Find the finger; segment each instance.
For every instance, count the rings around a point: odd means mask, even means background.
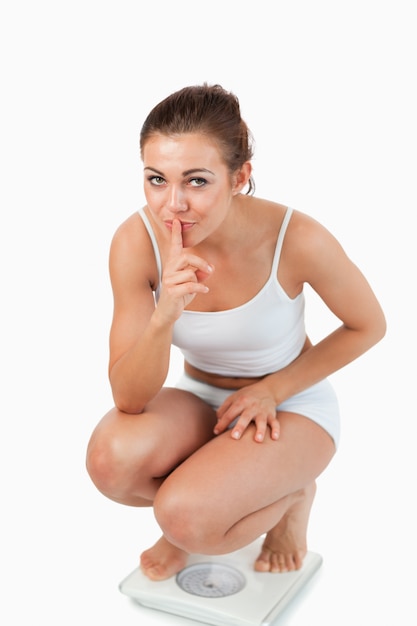
[[[259,417],[257,411],[255,407],[250,408],[248,407],[239,413],[238,417],[232,429],[232,439],[240,439],[243,433],[248,427],[250,424],[256,420],[261,424],[263,419]],[[257,431],[260,435],[263,441],[266,425],[262,433],[262,426],[257,427]]]
[[[167,287],[167,291],[172,298],[179,299],[188,298],[188,300],[198,294],[204,294],[208,292],[209,288],[203,283],[199,283],[195,281],[188,281],[180,284],[169,286]]]
[[[219,420],[218,421],[213,429],[213,433],[216,435],[218,435],[225,431],[227,428],[227,424]]]
[[[255,425],[255,431],[254,440],[257,442],[262,443],[265,439],[268,427],[270,431],[270,436],[274,441],[278,440],[280,432],[280,426],[276,416],[272,417],[267,414],[261,414],[254,408],[250,409],[247,409],[242,412],[232,431],[232,437],[238,440],[252,421]]]
[[[229,418],[228,424],[239,415],[245,407],[245,405],[240,398],[240,390],[236,392],[233,392],[228,396],[226,398],[217,410],[216,413],[219,420],[226,416]]]
[[[171,235],[171,248],[170,250],[171,256],[177,256],[181,254],[183,250],[182,228],[180,220],[175,217],[172,222]]]
[[[239,440],[243,433],[253,421],[255,425],[255,431],[254,440],[258,442],[262,442],[264,441],[267,425],[267,417],[259,413],[256,407],[249,407],[242,411],[232,430],[232,437]]]
[[[263,421],[256,421],[256,430],[254,438],[256,442],[262,443],[264,440],[266,432],[267,426],[267,425],[266,421],[262,420]]]
[[[233,422],[235,420],[236,420],[239,415],[240,414],[229,414],[219,418],[213,432],[217,435],[227,430]]]
[[[200,257],[192,254],[186,254],[184,257],[184,261],[195,273],[197,278],[207,278],[208,275],[212,274],[214,267],[206,261]]]
[[[275,441],[279,439],[280,433],[280,426],[279,422],[275,417],[270,424],[270,433],[271,439],[275,440]]]
[[[252,419],[243,415],[237,420],[237,421],[235,425],[232,430],[232,434],[231,435],[233,439],[238,440],[240,439],[244,432],[252,421]]]
[[[218,420],[221,420],[233,402],[232,396],[229,396],[222,404],[217,410],[216,412]]]
[[[184,262],[179,262],[176,267],[172,267],[167,270],[164,277],[164,285],[169,286],[167,287],[175,286],[189,282],[197,283],[198,281],[196,276],[196,272],[195,268],[189,265]]]
[[[227,398],[221,406],[217,410],[217,418],[218,420],[214,430],[215,435],[225,431],[235,419],[239,417],[243,408],[237,406],[233,398],[233,394],[228,398]]]

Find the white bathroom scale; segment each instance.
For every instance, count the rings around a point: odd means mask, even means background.
[[[191,555],[186,567],[170,579],[158,582],[151,581],[137,568],[119,584],[119,588],[121,592],[145,607],[191,619],[216,626],[271,626],[286,606],[312,577],[322,564],[322,557],[314,552],[308,552],[300,570],[283,573],[261,573],[253,571],[253,564],[260,551],[261,544],[259,540],[240,550],[223,556],[213,556]]]

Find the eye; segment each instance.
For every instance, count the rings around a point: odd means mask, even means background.
[[[202,187],[207,184],[207,180],[203,178],[197,178],[197,177],[189,180],[189,184],[194,187]]]
[[[148,181],[153,185],[158,186],[165,184],[165,179],[160,176],[157,175],[153,175],[148,177]]]

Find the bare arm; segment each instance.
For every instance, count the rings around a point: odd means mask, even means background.
[[[154,301],[152,279],[155,274],[155,263],[153,251],[146,233],[139,223],[127,221],[115,235],[110,252],[110,274],[114,299],[114,311],[110,337],[109,377],[116,406],[125,413],[140,413],[148,402],[155,396],[164,384],[168,371],[173,328],[175,322],[188,302],[198,293],[205,293],[207,289],[202,281],[211,270],[202,259],[186,253],[182,246],[181,227],[175,220],[172,233],[170,253],[164,272],[160,297],[157,307]]]
[[[285,368],[264,378],[258,383],[240,390],[229,397],[219,410],[220,421],[217,428],[220,433],[237,415],[241,417],[235,428],[237,438],[245,429],[257,406],[261,434],[265,432],[265,423],[271,424],[272,437],[277,438],[275,415],[275,407],[286,399],[320,381],[359,357],[383,337],[386,329],[385,319],[381,308],[369,284],[361,272],[347,256],[338,242],[326,229],[310,218],[302,216],[285,241],[285,256],[282,260],[288,268],[297,268],[291,272],[291,283],[300,289],[304,282],[309,283],[329,308],[342,322],[341,326],[318,343],[307,350]],[[248,406],[247,417],[243,413]]]
[[[298,248],[295,252],[298,258],[299,274],[318,294],[329,308],[342,322],[341,326],[314,346],[305,352],[288,366],[265,381],[270,387],[279,402],[330,375],[362,355],[380,340],[384,336],[386,329],[385,318],[380,305],[368,282],[356,265],[350,260],[336,239],[324,228],[312,220],[308,220],[298,235]]]

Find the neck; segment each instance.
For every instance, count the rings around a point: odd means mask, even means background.
[[[227,215],[215,231],[194,248],[196,252],[201,253],[211,251],[217,254],[225,253],[229,255],[231,250],[235,247],[240,245],[242,238],[247,239],[247,218],[246,207],[247,198],[241,195],[234,197]]]

